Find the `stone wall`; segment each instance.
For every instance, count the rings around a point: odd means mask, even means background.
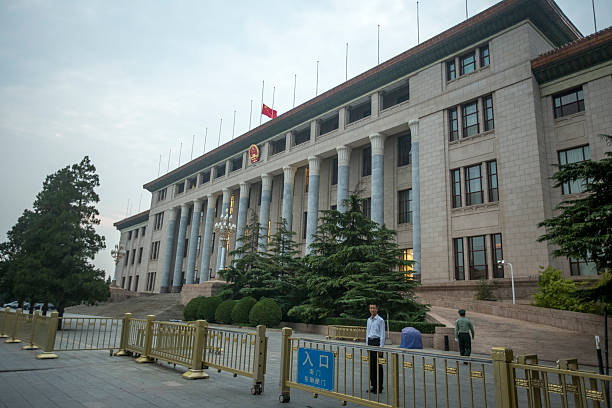
[[[180,297],[180,304],[185,305],[192,299],[199,296],[203,296],[208,297],[216,295],[222,288],[226,283],[218,281],[209,281],[199,284],[187,284],[182,286]]]
[[[469,280],[465,281],[455,281],[446,283],[432,284],[426,284],[416,289],[416,295],[420,302],[434,304],[435,299],[470,300],[474,299],[480,282],[476,280]],[[538,282],[536,276],[532,279],[515,279],[515,288],[516,298],[522,300],[530,300],[537,287]],[[512,296],[511,279],[496,279],[489,282],[493,282],[496,286],[494,293],[497,300],[511,300]]]

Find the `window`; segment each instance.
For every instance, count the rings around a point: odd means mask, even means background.
[[[455,107],[453,108],[448,110],[449,130],[449,141],[455,141],[459,139],[458,120],[457,108]]]
[[[468,237],[468,246],[469,258],[470,276],[470,280],[487,279],[487,260],[485,242],[485,236],[475,236],[473,237]]]
[[[354,105],[347,107],[347,111],[348,121],[349,124],[370,116],[371,114],[371,101],[368,99],[367,101]]]
[[[136,229],[132,232],[134,232],[134,237],[135,239],[138,238],[139,233],[139,229]]]
[[[135,264],[134,263],[136,258],[136,249],[134,249],[132,250],[131,265]]]
[[[587,262],[583,260],[579,260],[571,258],[569,258],[570,268],[570,276],[592,276],[597,275],[597,270],[595,262]]]
[[[372,172],[371,165],[371,148],[372,147],[368,146],[362,149],[362,177],[370,176]]]
[[[585,110],[582,87],[581,87],[555,95],[553,97],[554,117],[557,118],[583,111]]]
[[[451,200],[452,204],[452,208],[458,208],[462,206],[461,197],[460,171],[459,169],[451,170],[451,179],[452,195]]]
[[[305,186],[305,192],[307,193],[309,190],[309,167],[306,167],[305,170],[305,182],[304,180]]]
[[[194,207],[189,207],[187,215],[187,225],[191,225],[191,223],[193,216]]]
[[[482,68],[488,66],[490,63],[489,47],[488,44],[481,47],[480,48],[480,67]]]
[[[121,286],[122,289],[126,288],[125,287],[125,277],[122,277]]]
[[[338,129],[339,121],[339,116],[337,112],[335,115],[329,118],[324,119],[320,120],[319,133],[320,136]]]
[[[475,135],[479,133],[478,110],[478,105],[477,100],[469,103],[462,105],[462,113],[463,137],[469,137]]]
[[[186,258],[187,256],[189,244],[189,239],[186,238],[185,241],[183,254],[183,258]]]
[[[381,91],[382,103],[382,108],[383,110],[395,105],[399,104],[405,101],[409,100],[409,85],[408,80],[397,85],[393,88],[386,90]]]
[[[371,197],[369,197],[362,200],[362,212],[365,217],[369,219],[371,218]]]
[[[223,164],[222,164],[215,166],[215,178],[218,178],[224,176],[226,173],[226,166],[224,162]]]
[[[504,267],[497,262],[503,260],[502,237],[501,233],[491,234],[491,244],[493,259],[493,278],[504,278]]]
[[[127,235],[127,239],[128,241],[131,240],[132,236],[132,231],[128,231]]]
[[[294,146],[296,146],[309,141],[310,139],[310,128],[306,128],[295,132],[294,137]]]
[[[163,221],[164,213],[162,212],[155,214],[154,219],[154,230],[160,230],[163,226]]]
[[[190,189],[188,190],[195,188],[197,183],[197,177],[194,177],[187,179],[187,189]]]
[[[209,183],[211,174],[210,170],[202,173],[201,174],[201,184]]]
[[[455,276],[455,280],[465,280],[464,257],[463,238],[454,238],[453,241],[454,266]]]
[[[156,241],[151,243],[151,250],[150,259],[153,260],[157,260],[159,256],[160,241]]]
[[[143,247],[140,247],[139,249],[138,260],[138,264],[141,264],[142,263]]]
[[[481,166],[482,165],[478,164],[473,166],[467,167],[465,169],[465,176],[466,198],[466,205],[471,205],[482,204],[484,201],[483,194],[482,181]]]
[[[400,259],[403,261],[413,261],[413,249],[411,248],[401,249],[401,254]],[[412,278],[413,272],[413,265],[400,265],[400,272],[404,272],[405,277],[410,278]]]
[[[242,168],[243,162],[243,156],[241,155],[237,157],[236,157],[231,160],[231,172],[236,171]]]
[[[475,71],[476,65],[475,56],[475,52],[473,51],[469,53],[464,55],[459,58],[460,62],[460,75],[464,75]]]
[[[286,142],[285,138],[281,138],[276,140],[271,141],[269,145],[270,151],[270,155],[272,155],[280,153],[284,151],[285,151],[286,146]]]
[[[410,189],[398,191],[398,224],[412,223],[412,190]]]
[[[175,188],[176,194],[182,194],[185,190],[185,182],[180,182],[175,185]]]
[[[488,95],[483,97],[484,123],[484,130],[487,131],[494,129],[494,121],[493,108],[492,95]]]
[[[336,155],[331,161],[331,185],[337,185],[338,181],[338,158]]]
[[[221,210],[221,203],[222,197],[223,196],[219,195],[216,200],[215,205],[215,218],[219,217],[219,213]]]
[[[410,133],[405,135],[398,136],[398,160],[397,167],[404,166],[410,164],[411,160],[411,137]]]
[[[143,226],[142,229],[141,236],[144,237],[146,233],[146,226]]]
[[[126,250],[125,255],[124,266],[127,266],[129,262],[129,257],[130,251],[128,250]]]
[[[561,166],[569,164],[582,162],[590,159],[590,150],[588,145],[583,146],[565,150],[559,152],[559,163]],[[562,184],[562,195],[580,193],[585,191],[586,185],[585,180],[581,179],[571,181]]]
[[[156,272],[150,272],[148,274],[147,272],[146,285],[145,291],[153,291],[154,289],[155,282],[156,278]]]
[[[197,250],[196,257],[200,255],[201,247],[201,236],[198,236],[197,239]]]
[[[165,188],[157,192],[157,202],[165,200],[167,192],[167,188]]]
[[[137,276],[139,275],[135,276],[134,291],[137,292],[138,290],[139,276]]]
[[[497,170],[496,161],[494,160],[486,163],[487,167],[488,189],[488,196],[489,202],[495,202],[499,201]]]
[[[214,252],[215,244],[216,233],[214,231],[212,235],[212,236],[210,252],[212,254]]]
[[[231,193],[230,200],[229,215],[231,216],[233,215],[235,199],[235,195]]]
[[[125,288],[129,291],[131,291],[132,276],[130,276],[128,277],[128,281],[127,288]]]
[[[307,231],[307,217],[308,213],[306,212],[304,212],[303,217],[302,230],[303,234],[302,235],[303,239],[306,239]]]
[[[456,76],[456,66],[454,58],[453,60],[447,61],[446,64],[447,81],[455,80]]]

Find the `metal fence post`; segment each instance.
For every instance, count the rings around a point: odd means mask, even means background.
[[[131,313],[125,313],[122,323],[121,336],[120,344],[120,348],[115,354],[115,356],[126,356],[131,354],[127,349],[128,341],[129,337],[130,323]]]
[[[152,348],[153,340],[153,327],[155,316],[153,315],[147,315],[146,320],[145,337],[144,354],[135,360],[138,363],[151,363],[155,361],[150,357]],[[126,345],[127,343],[127,337],[126,339]]]
[[[22,341],[18,339],[17,338],[17,329],[19,322],[19,316],[23,314],[23,312],[21,308],[20,308],[15,311],[13,323],[11,330],[11,334],[10,338],[5,341],[5,343],[19,343]]]
[[[400,406],[399,387],[399,358],[398,354],[393,353],[391,356],[391,370],[392,392],[392,407],[397,408]]]
[[[7,306],[4,311],[2,320],[2,324],[0,327],[0,338],[8,338],[7,331],[9,313],[9,309]]]
[[[192,359],[191,368],[183,374],[183,377],[187,379],[205,379],[209,377],[206,373],[203,372],[203,351],[205,344],[205,339],[204,335],[208,324],[205,320],[198,320],[195,322],[196,330],[194,336],[192,350]]]
[[[530,365],[538,365],[538,359],[536,354],[531,355],[527,355],[517,356],[517,361],[519,364]],[[541,392],[539,387],[530,387],[530,392],[533,399],[533,408],[541,408],[542,404],[541,397]],[[537,384],[540,380],[538,370],[526,370],[526,374],[529,381]]]
[[[574,403],[576,408],[582,408],[583,404],[582,403],[584,397],[580,383],[580,378],[577,376],[572,376],[572,385],[576,388],[577,392],[574,395]],[[577,371],[579,370],[578,362],[576,358],[570,359],[562,359],[558,360],[558,368],[566,370]],[[599,408],[599,404],[597,401],[593,401],[593,408]],[[562,383],[562,375],[559,375],[559,383]],[[592,381],[590,385],[593,385]],[[597,384],[595,383],[595,389]],[[585,386],[586,389],[586,383]]]
[[[36,355],[36,359],[53,359],[58,358],[57,354],[51,353],[54,349],[56,337],[58,326],[59,317],[58,312],[52,312],[50,317],[47,319],[48,324],[47,329],[47,344],[43,347],[44,352]]]
[[[203,340],[203,344],[202,363],[202,369],[207,369],[209,368],[207,364],[209,345],[209,338],[208,323],[205,321],[206,322],[203,328],[203,335],[202,333]]]
[[[258,325],[256,328],[256,333],[253,368],[254,369],[253,386],[250,392],[254,395],[259,395],[263,393],[265,380],[265,369],[267,354],[266,325]]]
[[[493,368],[495,383],[495,392],[496,408],[512,408],[516,406],[516,391],[514,381],[514,370],[509,366],[513,359],[513,351],[510,349],[493,347],[492,352]]]
[[[286,327],[282,329],[281,358],[280,366],[281,370],[280,381],[280,391],[279,400],[283,403],[288,403],[290,400],[290,388],[288,384],[290,380],[291,350],[291,343],[290,339],[292,335],[292,329]]]
[[[33,344],[36,329],[36,325],[40,314],[40,311],[36,310],[32,318],[32,323],[30,337],[29,344],[22,347],[22,350],[34,350],[40,348]]]

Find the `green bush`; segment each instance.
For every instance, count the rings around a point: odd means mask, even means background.
[[[230,324],[232,323],[232,310],[236,304],[236,300],[229,299],[220,303],[216,310],[215,315],[215,320],[217,323]]]
[[[476,290],[475,299],[480,300],[496,300],[494,292],[496,286],[494,281],[490,281],[486,279],[480,279]]]
[[[254,298],[249,296],[238,300],[231,313],[231,319],[232,323],[249,323],[249,314],[251,309],[258,301]]]
[[[385,322],[389,330],[390,331],[399,332],[406,327],[412,327],[424,334],[431,334],[435,332],[435,327],[443,327],[443,324],[418,321],[416,322],[390,320]],[[330,325],[359,326],[365,327],[367,324],[367,319],[346,318],[336,317],[332,317],[324,319],[323,324]]]
[[[276,327],[280,324],[282,317],[282,312],[279,305],[272,299],[266,298],[262,298],[252,307],[249,316],[249,321],[252,326],[261,325],[266,325],[266,327]]]
[[[187,304],[184,309],[184,321],[192,321],[197,319],[198,314],[198,310],[201,303],[206,298],[202,296],[191,299]]]
[[[200,304],[198,309],[197,318],[205,320],[210,323],[211,322],[215,322],[215,313],[217,308],[222,301],[221,297],[214,296],[212,297],[206,297]]]

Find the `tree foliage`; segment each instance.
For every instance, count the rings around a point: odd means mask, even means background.
[[[3,290],[8,291],[20,299],[35,301],[51,301],[56,304],[58,311],[63,316],[64,307],[83,301],[90,303],[105,299],[109,296],[108,288],[104,281],[104,271],[94,267],[91,261],[98,252],[105,247],[104,238],[95,232],[95,226],[99,224],[99,213],[95,206],[100,200],[95,188],[99,186],[99,179],[94,166],[87,156],[81,162],[61,169],[45,178],[42,191],[38,194],[31,210],[25,210],[23,214],[7,234],[8,240],[0,246],[2,270],[7,271],[2,281]]]
[[[537,239],[541,241],[548,241],[558,247],[552,252],[556,256],[565,256],[589,262],[594,262],[599,270],[612,269],[612,152],[606,152],[605,158],[599,161],[589,160],[562,166],[553,176],[557,188],[566,183],[578,180],[586,180],[585,187],[585,194],[578,197],[573,197],[562,202],[556,208],[560,213],[556,216],[545,220],[538,225],[546,228],[546,233]],[[612,143],[612,136],[602,135],[608,143]]]
[[[395,232],[377,224],[364,216],[361,210],[363,200],[352,194],[347,201],[347,211],[343,213],[334,210],[324,211],[312,244],[312,253],[305,258],[306,268],[303,277],[309,298],[305,303],[291,309],[289,315],[297,317],[304,321],[313,322],[332,316],[358,317],[366,313],[369,304],[376,303],[381,311],[389,313],[393,319],[413,320],[414,315],[422,316],[424,306],[417,303],[414,298],[414,289],[417,283],[401,271],[401,267],[412,265],[411,261],[401,260],[401,252],[395,240]]]

